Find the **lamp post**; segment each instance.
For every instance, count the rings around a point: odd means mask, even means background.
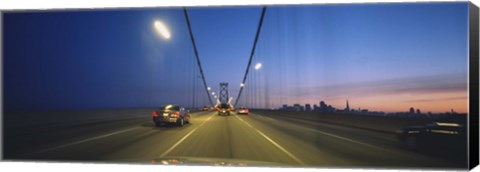
[[[153,25],[158,34],[160,34],[163,38],[168,39],[170,39],[171,35],[169,30],[164,23],[159,20],[155,20],[153,23]]]
[[[262,65],[262,63],[256,63],[256,65],[254,67],[255,70],[257,70],[261,69]]]

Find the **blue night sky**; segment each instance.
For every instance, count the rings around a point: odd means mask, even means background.
[[[442,112],[454,109],[459,112],[467,112],[467,78],[468,2],[451,3],[382,4],[317,5],[313,6],[268,6],[254,61],[263,63],[263,68],[257,71],[252,70],[240,105],[265,108],[278,107],[283,104],[304,103],[317,104],[321,100],[341,109],[348,98],[351,107],[385,111],[406,111],[411,105],[424,111]],[[140,107],[153,107],[168,103],[175,103],[187,106],[202,106],[207,104],[205,93],[202,87],[183,12],[181,8],[159,8],[155,9],[142,9],[39,12],[10,12],[3,15],[3,35],[4,107],[7,111]],[[190,19],[208,85],[218,92],[218,82],[230,82],[231,96],[236,96],[241,82],[252,46],[262,7],[252,6],[248,7],[201,7],[189,8]],[[173,36],[167,40],[160,37],[154,30],[152,24],[156,19],[164,21]]]

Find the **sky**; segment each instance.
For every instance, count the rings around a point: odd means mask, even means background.
[[[263,64],[262,70],[252,70],[239,104],[246,106],[266,108],[279,107],[283,104],[317,104],[322,100],[339,108],[343,108],[348,98],[350,107],[390,112],[407,111],[412,106],[423,111],[444,112],[453,109],[458,112],[467,112],[467,39],[468,4],[464,2],[452,3],[382,4],[358,4],[303,6],[276,6],[268,7],[253,62]],[[3,60],[4,80],[4,106],[7,111],[147,107],[153,107],[168,103],[180,104],[184,106],[207,106],[206,95],[201,82],[182,8],[151,8],[141,9],[34,12],[12,12],[4,14],[3,20],[4,50]],[[196,7],[188,9],[193,32],[207,83],[217,93],[219,82],[229,82],[230,96],[236,96],[245,71],[261,12],[261,6],[244,7]],[[164,39],[157,34],[151,25],[156,20],[162,20],[172,33],[171,39]]]
[[[187,26],[181,9],[144,9],[140,10],[110,10],[59,12],[23,12],[5,14],[4,19],[4,102],[6,111],[53,110],[111,108],[157,107],[170,103],[186,106],[192,106],[192,99],[197,100],[195,105],[205,104],[207,94],[201,94],[201,84],[193,54],[193,49],[189,39]],[[172,33],[171,39],[163,39],[154,31],[153,22],[160,19],[168,24]]]
[[[318,104],[322,100],[335,107],[344,109],[348,98],[350,107],[389,112],[405,112],[411,107],[427,112],[445,112],[453,110],[457,112],[467,112],[467,63],[467,35],[467,5],[463,3],[432,3],[430,4],[393,4],[373,5],[359,4],[318,6],[276,7],[268,9],[255,60],[263,64],[263,69],[252,73],[250,100],[243,100],[246,106],[259,106],[277,108],[284,104]]]

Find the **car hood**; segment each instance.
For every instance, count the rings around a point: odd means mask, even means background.
[[[252,160],[225,158],[200,157],[194,157],[176,156],[174,157],[170,156],[158,158],[148,159],[144,158],[138,159],[125,159],[113,161],[119,163],[134,163],[147,164],[170,165],[175,165],[198,166],[225,166],[250,167],[248,166],[255,167],[264,167],[269,166],[269,167],[273,166],[280,167],[289,167],[289,166],[293,167],[293,165],[279,163],[275,162],[271,162]]]
[[[202,165],[209,166],[285,166],[285,164],[278,163],[274,162],[270,162],[251,160],[236,159],[222,158],[213,158],[207,157],[209,158],[195,157],[163,157],[161,158],[157,158],[150,161],[151,164],[174,165],[197,165],[204,166]]]

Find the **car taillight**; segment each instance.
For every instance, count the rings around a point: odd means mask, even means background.
[[[178,117],[179,116],[179,112],[175,112],[171,114],[171,117]]]
[[[152,113],[153,117],[158,117],[158,112],[157,111],[153,111]]]

